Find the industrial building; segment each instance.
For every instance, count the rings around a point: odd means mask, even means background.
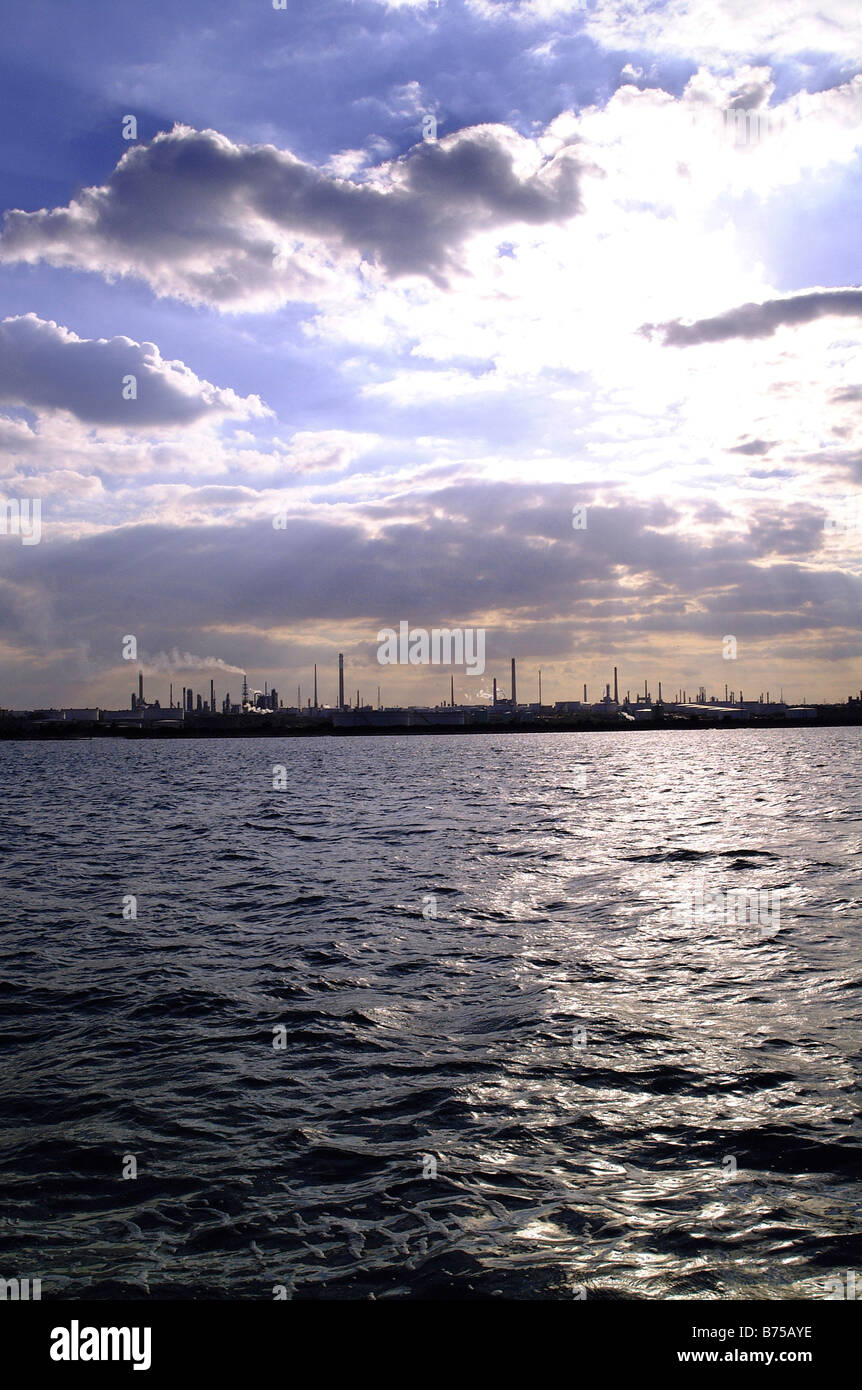
[[[297,687],[297,704],[286,708],[274,686],[252,691],[244,675],[240,703],[234,703],[228,691],[218,706],[214,679],[209,680],[208,698],[186,686],[176,703],[171,684],[166,707],[145,698],[144,674],[141,670],[128,709],[72,708],[6,712],[7,717],[23,718],[33,723],[98,724],[131,727],[182,727],[191,721],[195,729],[206,729],[211,719],[240,719],[250,715],[274,717],[287,726],[330,725],[336,730],[390,728],[431,729],[518,724],[551,728],[571,721],[619,725],[715,722],[742,723],[763,719],[809,720],[818,718],[818,706],[788,706],[782,698],[773,701],[770,690],[751,701],[725,687],[723,699],[709,695],[702,684],[691,697],[685,689],[665,701],[661,681],[654,700],[648,679],[632,701],[630,690],[621,697],[618,667],[614,667],[600,699],[590,702],[586,683],[583,687],[583,699],[563,699],[547,705],[542,703],[542,672],[538,671],[538,700],[519,704],[516,659],[510,658],[510,694],[502,694],[495,675],[487,704],[456,704],[454,676],[450,677],[448,699],[435,706],[383,706],[378,685],[376,706],[362,700],[361,690],[355,691],[355,701],[345,698],[345,653],[337,653],[337,702],[331,706],[319,703],[318,666],[313,666],[313,695],[303,707],[301,687]],[[862,693],[850,697],[847,705],[862,706]]]

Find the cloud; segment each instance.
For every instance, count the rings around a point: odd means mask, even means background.
[[[0,240],[0,260],[33,264],[42,261],[114,276],[131,275],[144,279],[156,293],[233,311],[273,307],[288,300],[318,298],[336,289],[339,265],[358,269],[362,257],[391,277],[419,275],[441,286],[458,266],[458,250],[472,233],[510,223],[540,224],[565,221],[580,211],[577,156],[569,147],[544,156],[536,144],[501,126],[480,126],[416,146],[408,154],[367,173],[362,183],[334,177],[271,145],[239,145],[212,130],[198,131],[181,125],[127,151],[103,186],[86,188],[66,207],[34,212],[8,211]]]
[[[293,475],[309,475],[319,473],[342,472],[348,469],[354,461],[372,448],[379,440],[378,435],[334,429],[319,431],[298,431],[292,436],[286,454],[273,455],[274,468],[281,473]]]
[[[770,337],[779,327],[806,324],[827,316],[844,316],[857,318],[862,316],[862,289],[861,288],[819,289],[757,303],[747,303],[716,316],[685,324],[680,319],[660,324],[644,324],[640,331],[648,337],[661,332],[665,346],[686,346],[737,339],[752,339]]]
[[[269,413],[256,395],[243,398],[199,378],[182,362],[163,360],[155,344],[118,336],[112,339],[82,339],[68,329],[31,313],[0,321],[0,403],[43,411],[67,411],[83,423],[132,428],[190,425],[206,418],[263,416]],[[2,422],[10,444],[26,444],[27,434],[7,420]],[[134,376],[136,399],[124,399],[125,380]]]
[[[578,21],[583,31],[605,48],[645,50],[724,61],[731,55],[761,54],[766,55],[836,54],[852,61],[862,55],[862,22],[858,0],[831,0],[828,5],[813,6],[809,0],[782,0],[781,4],[753,6],[748,0],[616,0],[530,0],[467,0],[468,7],[487,18],[537,23],[567,16]]]
[[[59,629],[111,644],[116,630],[136,633],[142,650],[164,646],[155,635],[169,625],[197,633],[218,627],[244,634],[310,625],[344,630],[357,623],[369,632],[404,615],[427,626],[476,619],[510,626],[561,620],[599,645],[615,631],[622,640],[627,622],[647,629],[707,632],[714,626],[690,602],[738,613],[767,612],[766,629],[781,621],[793,628],[808,577],[808,601],[832,585],[836,598],[849,593],[850,576],[813,576],[807,566],[823,544],[822,519],[811,506],[776,508],[774,498],[753,503],[737,516],[713,505],[689,507],[659,499],[591,505],[598,488],[577,490],[590,505],[587,530],[572,530],[572,485],[460,483],[408,499],[398,496],[348,515],[327,515],[325,509],[289,518],[285,529],[274,529],[270,517],[225,527],[139,525],[45,547],[38,579],[22,547],[10,549],[8,575],[42,593]],[[862,607],[842,608],[841,619],[862,623]],[[141,595],[140,574],[148,575],[146,597]],[[616,582],[620,571],[631,577],[623,588]],[[774,571],[761,566],[770,557],[778,562]]]
[[[350,513],[320,506],[275,530],[270,515],[232,525],[137,525],[40,546],[38,573],[25,547],[8,547],[0,590],[0,637],[16,670],[23,661],[30,673],[57,662],[51,681],[63,680],[61,657],[83,642],[99,671],[116,673],[118,636],[134,631],[148,672],[167,676],[182,670],[252,671],[284,683],[309,678],[294,666],[301,646],[305,662],[345,649],[351,666],[374,670],[374,634],[404,618],[425,627],[478,623],[486,627],[489,670],[502,674],[510,657],[560,661],[560,696],[575,690],[617,652],[628,672],[659,660],[669,681],[675,671],[702,672],[705,653],[721,670],[720,637],[729,631],[746,640],[747,657],[759,647],[774,673],[774,640],[794,638],[794,660],[802,669],[826,639],[845,657],[859,645],[862,581],[825,557],[820,502],[783,503],[772,494],[740,506],[680,497],[600,502],[606,483],[577,488],[589,509],[588,529],[575,532],[571,525],[572,487],[517,483],[458,483],[408,497],[396,495]],[[111,696],[102,677],[89,699],[124,698],[118,680]],[[217,645],[225,657],[193,656]],[[756,667],[748,664],[745,681],[754,684]]]
[[[761,456],[767,453],[770,449],[774,447],[774,441],[766,441],[759,439],[754,439],[729,448],[728,452],[748,456]]]

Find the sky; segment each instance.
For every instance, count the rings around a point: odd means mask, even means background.
[[[456,700],[487,701],[494,675],[507,693],[510,657],[518,658],[520,699],[558,700],[600,696],[618,665],[621,689],[780,692],[790,701],[843,700],[862,687],[862,276],[862,9],[855,0],[758,5],[727,0],[284,0],[153,0],[136,7],[105,0],[7,0],[0,74],[0,399],[0,707],[126,705],[142,668],[148,697],[166,702],[169,683],[239,697],[242,679],[306,703],[317,661],[322,703],[336,700],[338,651],[345,653],[347,691],[390,704],[448,700],[449,669],[379,664],[378,631],[393,626],[485,629],[486,672],[454,671]],[[14,520],[39,503],[39,541]]]

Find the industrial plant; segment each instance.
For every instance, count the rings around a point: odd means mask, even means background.
[[[516,659],[511,659],[508,695],[494,676],[489,700],[482,703],[456,703],[453,674],[450,678],[448,698],[436,705],[385,706],[378,685],[375,702],[364,698],[360,689],[346,696],[344,654],[338,653],[337,698],[333,705],[319,702],[317,665],[313,667],[313,689],[304,702],[298,685],[296,703],[285,704],[275,687],[250,688],[244,675],[238,700],[228,690],[219,698],[212,678],[206,691],[169,685],[166,704],[146,698],[144,672],[140,671],[128,708],[51,708],[27,710],[0,710],[0,724],[8,737],[11,727],[77,726],[82,730],[190,731],[197,734],[251,732],[264,732],[266,727],[286,732],[331,732],[512,727],[542,729],[779,722],[862,722],[862,692],[837,705],[790,705],[767,689],[752,699],[725,685],[723,698],[709,693],[702,684],[693,692],[681,688],[666,697],[660,680],[654,693],[645,679],[642,690],[620,692],[618,667],[598,698],[591,699],[585,683],[582,698],[543,703],[541,668],[537,674],[537,701],[519,701]]]

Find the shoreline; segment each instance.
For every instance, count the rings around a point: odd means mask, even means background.
[[[810,717],[791,719],[779,715],[742,720],[701,715],[689,717],[661,716],[632,723],[611,719],[530,719],[471,724],[335,726],[332,721],[303,722],[297,719],[275,723],[268,718],[255,716],[207,717],[178,726],[159,725],[144,726],[92,723],[65,724],[60,721],[31,722],[23,720],[0,720],[0,742],[73,741],[112,738],[153,740],[231,738],[336,738],[457,735],[462,736],[512,735],[535,733],[636,733],[644,731],[741,730],[838,727],[859,727],[862,723],[862,711],[838,705]]]

